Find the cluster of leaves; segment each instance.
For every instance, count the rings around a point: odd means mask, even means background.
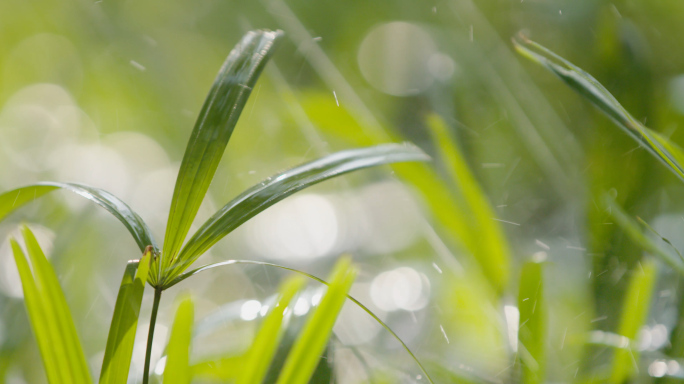
[[[147,225],[128,205],[110,193],[96,188],[72,183],[42,182],[0,194],[0,221],[21,206],[57,189],[69,190],[97,204],[109,212],[127,228],[142,252],[142,258],[128,263],[124,272],[109,333],[99,383],[127,383],[139,313],[146,283],[155,289],[143,380],[148,383],[151,347],[157,312],[162,292],[188,278],[208,269],[251,261],[231,260],[186,271],[197,259],[223,237],[260,212],[301,189],[346,173],[378,165],[408,161],[425,161],[429,157],[411,144],[386,144],[334,153],[277,174],[240,194],[209,218],[190,239],[186,240],[191,225],[206,194],[237,121],[258,78],[282,36],[280,31],[254,31],[246,34],[227,59],[214,82],[193,130],[177,177],[163,247],[159,248]],[[11,243],[23,285],[26,305],[50,383],[88,383],[92,381],[72,319],[57,278],[31,231],[26,226],[22,230],[26,251],[13,238]],[[329,285],[317,308],[310,316],[290,350],[276,383],[307,383],[313,374],[356,274],[349,258],[343,257],[335,266],[327,282],[296,270],[300,274]],[[232,378],[238,383],[255,383],[263,381],[282,335],[288,306],[305,284],[300,275],[284,282],[251,347],[241,362],[239,371]],[[193,300],[188,296],[179,303],[168,346],[164,383],[189,383],[192,377],[189,354],[193,324]]]

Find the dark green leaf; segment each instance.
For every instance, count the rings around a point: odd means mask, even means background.
[[[223,237],[260,212],[298,191],[328,179],[356,170],[389,163],[408,161],[425,161],[430,158],[416,147],[409,144],[387,144],[366,148],[341,151],[275,175],[245,191],[226,205],[211,217],[191,238],[181,252],[178,261],[169,275],[164,287],[187,268],[200,256]]]
[[[35,200],[54,190],[61,189],[68,190],[95,203],[105,209],[118,219],[128,230],[135,240],[139,247],[142,253],[148,245],[152,245],[156,251],[157,246],[149,229],[140,216],[136,213],[126,204],[115,196],[103,190],[83,185],[72,183],[46,182],[41,182],[34,184],[19,188],[0,194],[0,221],[15,210],[26,204]]]
[[[127,382],[142,299],[152,256],[152,252],[149,248],[140,260],[131,260],[126,267],[120,287],[108,336],[99,384],[123,384]]]
[[[258,78],[282,35],[281,31],[253,31],[246,34],[228,56],[216,78],[202,108],[190,138],[183,158],[173,194],[164,242],[164,252],[161,265],[163,271],[173,264],[207,191],[212,179],[239,117]]]

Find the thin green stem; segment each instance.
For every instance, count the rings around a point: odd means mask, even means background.
[[[149,384],[149,374],[151,357],[151,353],[156,322],[161,296],[163,290],[160,288],[155,288],[155,292],[149,327],[147,344],[143,376],[143,384]]]

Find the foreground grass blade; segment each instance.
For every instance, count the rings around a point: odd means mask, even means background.
[[[522,366],[521,383],[526,384],[536,384],[544,382],[545,362],[546,321],[546,304],[544,300],[543,263],[536,261],[529,261],[523,265],[520,281],[518,300],[519,320],[520,325],[518,334],[519,346],[519,354]]]
[[[31,264],[30,268],[22,249],[15,240],[11,238],[11,245],[22,282],[26,304],[32,328],[36,336],[48,379],[51,384],[71,383],[80,384],[92,383],[92,381],[79,339],[65,298],[53,269],[45,257],[35,237],[28,227],[23,227],[22,231]]]
[[[57,189],[64,189],[70,191],[95,203],[109,212],[121,222],[128,230],[135,240],[139,247],[142,253],[148,245],[152,245],[157,251],[157,245],[148,227],[136,212],[134,212],[130,207],[117,197],[103,190],[83,185],[72,183],[46,182],[41,182],[16,189],[0,194],[0,221],[15,210],[28,203],[33,201],[42,196]]]
[[[275,354],[283,334],[282,329],[282,324],[285,310],[289,304],[305,283],[304,278],[300,276],[295,276],[284,282],[279,290],[279,295],[273,307],[266,317],[247,354],[244,364],[241,368],[236,384],[248,384],[261,383],[268,372],[269,365]]]
[[[186,296],[180,302],[171,331],[169,342],[167,346],[167,358],[163,378],[163,384],[189,384],[191,380],[191,369],[189,363],[189,355],[191,346],[192,330],[194,319],[194,304],[191,296]]]
[[[655,281],[657,274],[657,265],[653,259],[643,259],[634,270],[625,295],[618,333],[633,342],[635,341],[638,331],[645,322],[648,314]],[[631,346],[627,348],[616,348],[615,351],[609,383],[614,384],[621,384],[627,382],[634,373],[638,371],[638,363],[639,359],[637,350]]]
[[[336,319],[343,306],[356,275],[356,270],[351,263],[351,259],[343,256],[336,264],[329,278],[330,284],[318,307],[308,319],[299,337],[291,349],[277,382],[277,384],[307,384],[311,377],[326,346]]]
[[[500,290],[504,288],[509,277],[510,251],[507,241],[499,224],[491,218],[496,217],[485,195],[470,171],[467,164],[458,147],[448,132],[446,124],[438,115],[432,114],[427,117],[427,124],[430,130],[433,143],[438,150],[448,173],[461,195],[462,205],[462,210],[469,213],[463,217],[467,222],[466,228],[471,232],[470,238],[480,239],[476,243],[478,249],[473,252],[487,277]]]
[[[188,278],[196,275],[204,271],[210,270],[219,267],[243,264],[266,266],[273,267],[297,273],[325,285],[330,285],[326,281],[315,276],[299,270],[272,263],[249,260],[227,260],[227,261],[206,265],[192,270],[182,274],[169,283],[168,287],[174,286]],[[434,384],[433,380],[421,362],[403,341],[391,328],[369,309],[353,297],[347,294],[347,298],[370,316],[388,332],[390,333],[395,340],[401,344],[403,348],[411,357],[419,367],[429,383]]]
[[[187,243],[183,249],[173,270],[168,276],[167,283],[180,274],[202,254],[226,235],[257,214],[281,200],[304,188],[343,174],[361,169],[384,164],[408,161],[426,161],[430,158],[416,147],[409,144],[387,144],[366,148],[341,151],[299,166],[273,176],[245,191],[222,208],[203,224]]]
[[[119,290],[107,341],[99,384],[123,384],[127,383],[140,309],[152,255],[152,251],[148,248],[141,259],[131,261],[127,264]]]
[[[216,78],[200,112],[186,149],[177,179],[171,204],[164,243],[163,269],[171,265],[182,245],[209,186],[239,117],[258,78],[282,35],[281,31],[253,31],[246,34],[228,56]]]
[[[590,101],[616,123],[622,129],[666,165],[673,172],[684,181],[684,151],[666,138],[658,133],[647,128],[628,113],[607,89],[589,74],[558,55],[537,43],[522,37],[513,41],[517,51],[527,58],[545,67]]]
[[[684,263],[680,257],[676,255],[669,249],[660,245],[652,240],[649,236],[645,235],[638,222],[628,216],[609,193],[605,192],[601,197],[602,202],[608,209],[609,214],[615,221],[626,233],[634,243],[650,254],[660,259],[679,273],[684,275]]]

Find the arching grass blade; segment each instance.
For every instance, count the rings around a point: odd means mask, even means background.
[[[117,298],[107,341],[99,384],[123,384],[127,382],[142,299],[152,256],[152,251],[148,248],[141,259],[129,261],[126,267]]]
[[[247,33],[230,53],[215,80],[202,108],[190,138],[183,158],[173,194],[164,242],[164,254],[162,258],[162,270],[172,264],[178,253],[202,202],[239,117],[258,78],[282,35],[281,31],[252,31]]]
[[[181,300],[175,316],[167,349],[168,353],[163,378],[163,384],[189,384],[191,381],[191,369],[189,363],[189,355],[191,346],[192,330],[194,319],[194,304],[191,296],[186,296]]]
[[[545,348],[546,338],[546,304],[544,299],[543,264],[533,260],[524,264],[521,275],[518,296],[519,322],[520,326],[518,335],[519,347],[518,353],[522,365],[521,376],[521,384],[536,384],[544,382],[545,365],[546,355]]]
[[[134,238],[142,253],[148,245],[152,245],[156,252],[157,248],[156,243],[146,223],[125,203],[117,197],[106,191],[96,188],[73,183],[47,182],[41,182],[19,188],[0,194],[0,221],[15,210],[26,204],[55,190],[60,189],[64,189],[70,191],[95,203],[109,212],[123,224]]]
[[[330,155],[304,164],[273,176],[247,190],[227,204],[202,225],[187,243],[181,252],[177,262],[164,285],[165,288],[171,280],[181,273],[200,256],[223,237],[260,212],[298,191],[310,186],[343,174],[365,168],[385,164],[408,161],[426,161],[430,158],[416,147],[409,144],[385,144],[372,147],[342,151]]]
[[[658,133],[647,128],[632,116],[615,98],[607,89],[588,73],[541,45],[521,36],[521,38],[513,40],[516,50],[521,54],[532,61],[542,65],[591,102],[617,124],[621,128],[658,159],[664,163],[668,168],[684,181],[684,151],[666,138]]]
[[[289,304],[305,283],[304,278],[300,276],[294,276],[283,283],[279,290],[280,292],[274,305],[264,320],[250,348],[245,357],[244,365],[241,368],[236,384],[246,384],[261,383],[266,375],[270,364],[275,354],[283,334],[282,325],[285,310]]]
[[[342,257],[335,266],[330,276],[330,284],[317,309],[311,314],[288,356],[276,384],[304,384],[308,383],[328,342],[333,326],[342,307],[347,297],[348,292],[356,276],[356,269],[352,266],[350,257]]]
[[[11,243],[14,256],[22,281],[29,318],[39,346],[50,384],[87,384],[92,382],[83,351],[65,298],[55,273],[42,251],[35,237],[28,227],[23,226],[22,231],[31,264],[30,268],[26,257],[17,242],[12,238]]]

